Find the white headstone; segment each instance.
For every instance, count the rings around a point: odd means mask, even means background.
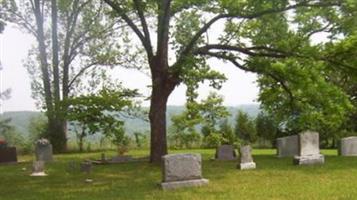
[[[32,168],[32,172],[31,176],[47,176],[47,175],[44,170],[45,162],[43,161],[34,161],[33,164]]]
[[[323,164],[324,162],[324,156],[320,154],[319,143],[319,133],[310,131],[306,131],[299,134],[299,155],[294,157],[293,163],[297,165],[302,165],[319,164]]]

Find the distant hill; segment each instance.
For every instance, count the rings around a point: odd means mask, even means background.
[[[43,116],[44,114],[40,112],[32,111],[18,111],[14,112],[4,112],[1,116],[0,114],[0,119],[6,119],[11,118],[10,125],[15,127],[17,131],[21,133],[26,136],[29,134],[28,131],[28,129],[31,118],[38,117],[42,115]]]
[[[25,136],[29,135],[28,128],[31,118],[35,117],[39,117],[39,116],[44,114],[40,112],[30,111],[19,111],[15,112],[6,112],[1,115],[0,118],[1,119],[11,118],[12,119],[10,124],[16,128],[16,129]],[[259,104],[245,104],[247,105],[242,105],[234,107],[228,107],[229,112],[231,113],[231,118],[230,116],[229,120],[232,124],[238,111],[239,110],[246,112],[249,116],[254,117],[258,116],[259,110]],[[126,119],[125,122],[125,126],[128,133],[131,134],[136,131],[142,132],[147,131],[150,129],[149,123],[144,121],[140,119]],[[167,113],[167,122],[168,128],[171,124],[171,119],[170,121],[171,116],[181,113],[185,109],[184,106],[168,106]]]

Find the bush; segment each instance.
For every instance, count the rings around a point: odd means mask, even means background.
[[[216,148],[222,144],[222,140],[223,140],[222,134],[218,133],[212,133],[210,134],[204,138],[204,142],[203,144],[205,148]]]

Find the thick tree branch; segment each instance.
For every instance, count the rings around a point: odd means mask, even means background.
[[[216,44],[210,44],[205,46],[204,46],[197,49],[194,53],[195,54],[205,54],[211,50],[217,50],[224,51],[237,52],[245,54],[249,56],[258,57],[256,56],[263,57],[285,58],[292,55],[292,53],[284,52],[283,51],[267,47],[262,46],[248,47],[243,47],[226,45]]]
[[[232,64],[242,70],[251,72],[259,74],[267,75],[273,79],[281,85],[281,86],[288,95],[289,97],[290,103],[289,103],[292,110],[294,109],[294,106],[295,98],[292,92],[289,88],[287,84],[280,78],[276,75],[271,72],[269,72],[265,70],[260,70],[256,68],[250,68],[245,65],[240,64],[236,59],[235,57],[219,53],[218,53],[207,52],[203,54],[212,57],[213,57],[231,62]]]
[[[303,2],[281,8],[275,8],[269,9],[255,13],[249,14],[221,14],[214,17],[210,20],[204,25],[200,28],[187,45],[179,56],[176,63],[181,63],[186,56],[192,51],[195,45],[201,36],[215,23],[221,19],[229,18],[246,19],[253,19],[261,17],[265,15],[266,15],[283,12],[301,7],[320,7],[337,6],[341,4],[339,1],[334,1],[326,3],[316,3],[310,4],[311,1],[303,1]]]
[[[150,60],[153,56],[152,47],[150,35],[148,25],[145,18],[144,13],[144,12],[141,1],[139,0],[134,0],[134,4],[139,16],[143,30],[145,38],[146,44],[147,42],[146,46],[150,47],[149,49],[150,51],[148,52],[149,58]]]
[[[126,15],[124,10],[116,3],[112,0],[104,0],[112,9],[116,11],[119,16],[123,19],[134,32],[139,38],[145,49],[148,55],[148,56],[152,56],[150,52],[152,52],[152,47],[148,45],[147,39],[139,29],[135,23],[130,19],[128,15]]]
[[[171,12],[170,8],[171,4],[171,0],[160,0],[159,3],[159,9],[157,33],[157,56],[160,58],[167,58],[168,48],[169,33],[170,13]],[[160,63],[163,65],[167,65],[167,59],[161,59],[161,60],[166,63]]]

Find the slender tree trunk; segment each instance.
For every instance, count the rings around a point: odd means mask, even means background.
[[[37,35],[38,47],[40,54],[40,59],[42,78],[45,96],[45,102],[47,109],[47,113],[49,122],[52,121],[52,116],[53,108],[52,99],[51,84],[49,72],[49,67],[47,59],[46,45],[45,43],[44,28],[43,24],[44,22],[43,18],[43,14],[41,10],[41,4],[39,0],[35,0],[34,3],[33,11],[35,15],[36,22],[37,28]]]
[[[82,152],[83,152],[83,142],[85,133],[84,135],[84,128],[82,132],[79,136],[79,151]]]
[[[60,78],[59,71],[59,56],[58,51],[59,53],[58,36],[58,32],[57,17],[58,19],[57,12],[57,1],[55,0],[51,0],[51,10],[52,18],[51,16],[52,22],[52,58],[53,78],[54,92],[55,110],[57,114],[60,110],[59,101],[60,103],[60,81],[59,76]]]

